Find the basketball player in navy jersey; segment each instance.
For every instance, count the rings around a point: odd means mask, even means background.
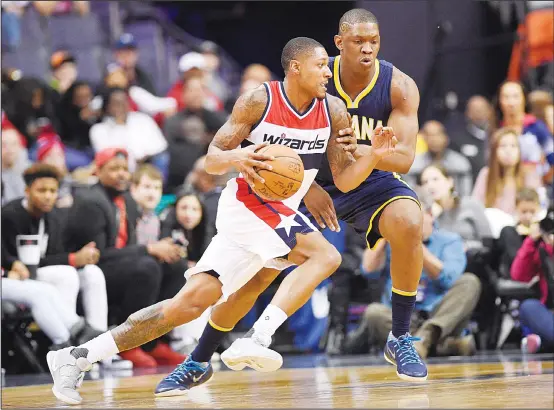
[[[323,167],[304,199],[306,209],[301,209],[316,220],[322,228],[327,224],[333,230],[338,229],[337,216],[365,235],[370,249],[382,238],[390,243],[392,253],[391,272],[393,283],[392,305],[393,327],[385,347],[385,359],[396,366],[398,377],[418,381],[427,379],[427,369],[412,344],[417,339],[408,334],[423,264],[422,229],[422,214],[416,194],[396,173],[407,173],[414,159],[418,125],[417,112],[419,104],[419,94],[417,86],[411,78],[387,62],[377,59],[380,43],[378,21],[372,13],[364,9],[353,9],[343,15],[339,23],[339,32],[335,37],[335,43],[340,52],[339,56],[331,60],[329,65],[334,77],[328,87],[328,93],[338,96],[346,103],[348,111],[352,116],[352,127],[339,131],[346,150],[354,150],[357,158],[371,151],[371,139],[385,124],[393,130],[398,142],[394,154],[381,160],[374,171],[358,188],[346,193],[341,192],[332,182],[332,167]],[[226,335],[251,308],[258,297],[278,275],[278,271],[264,269],[225,303],[214,310],[192,356],[197,360],[208,361]],[[283,359],[270,349],[260,350],[257,345],[264,344],[288,316],[280,307],[269,304],[274,315],[263,314],[244,338],[238,339],[222,356],[222,360],[232,369],[239,370],[247,366],[259,371],[272,371],[280,367]],[[292,299],[312,278],[298,278],[289,287]],[[356,137],[359,145],[352,144],[352,136]],[[425,268],[436,270],[442,268],[438,265]],[[257,356],[252,351],[263,352]]]

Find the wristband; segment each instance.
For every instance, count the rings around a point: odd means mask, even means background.
[[[75,267],[76,265],[76,257],[75,253],[70,253],[68,259],[69,264],[70,266]]]

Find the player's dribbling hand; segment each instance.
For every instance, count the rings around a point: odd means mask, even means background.
[[[336,216],[336,212],[330,195],[321,187],[317,184],[313,183],[304,198],[304,202],[307,208],[313,216],[321,228],[329,227],[329,229],[336,232],[340,232],[340,227]]]
[[[272,169],[271,165],[265,163],[264,161],[276,159],[275,157],[270,155],[261,154],[257,152],[260,149],[269,145],[269,142],[250,146],[236,150],[236,157],[234,161],[235,167],[241,173],[248,184],[252,187],[254,187],[254,182],[258,181],[264,185],[265,181],[257,172],[258,170],[263,169],[271,170]]]
[[[395,148],[399,140],[395,137],[393,127],[385,127],[379,126],[374,129],[371,141],[372,148],[373,154],[381,158],[387,157],[395,152]]]

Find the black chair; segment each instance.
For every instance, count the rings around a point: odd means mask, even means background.
[[[31,371],[38,373],[45,373],[44,367],[37,356],[37,345],[30,335],[29,326],[34,320],[30,311],[26,308],[8,301],[2,301],[2,332],[5,343],[2,349],[9,357],[18,357],[23,358],[24,362]],[[5,357],[4,367],[13,363]],[[15,372],[23,366],[15,365]]]
[[[488,333],[488,347],[493,347],[497,349],[501,349],[513,330],[519,327],[518,317],[519,313],[518,309],[521,301],[531,298],[539,298],[540,292],[538,285],[539,279],[535,278],[528,283],[511,280],[509,267],[500,263],[497,257],[496,247],[494,243],[492,248],[487,248],[483,251],[489,253],[483,257],[483,268],[486,273],[488,280],[494,291],[495,299],[490,331]]]

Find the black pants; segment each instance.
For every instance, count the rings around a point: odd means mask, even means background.
[[[161,264],[162,271],[163,275],[160,290],[157,301],[160,301],[172,298],[181,290],[185,283],[185,279],[184,274],[187,269],[187,263],[186,259],[184,259],[172,264]]]
[[[158,263],[161,269],[162,275],[160,290],[156,300],[157,302],[173,298],[181,289],[185,283],[185,279],[184,274],[187,268],[187,262],[185,258],[173,264]],[[158,339],[168,343],[170,340],[168,336],[163,336],[159,338],[147,343],[142,346],[143,350],[148,352],[153,350],[156,346]]]
[[[131,258],[115,259],[99,264],[105,276],[108,299],[108,303],[110,308],[110,324],[121,324],[133,313],[157,302],[162,282],[162,270],[160,265],[153,257],[147,256],[142,256],[138,258]]]

